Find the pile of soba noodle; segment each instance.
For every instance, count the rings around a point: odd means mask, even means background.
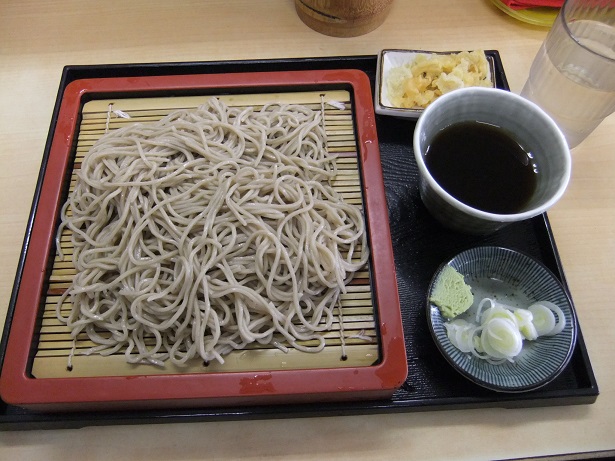
[[[321,112],[297,105],[267,105],[260,110],[230,108],[215,98],[196,110],[178,110],[156,123],[131,125],[104,135],[84,157],[75,187],[63,210],[59,235],[64,227],[72,230],[73,260],[77,273],[63,299],[70,297],[72,310],[64,317],[58,304],[57,316],[70,327],[73,339],[83,332],[97,345],[84,353],[112,354],[124,350],[127,362],[163,365],[167,359],[180,366],[195,357],[223,362],[223,355],[253,343],[270,344],[285,350],[284,343],[304,351],[319,351],[325,344],[320,332],[330,329],[334,318],[332,312],[353,273],[365,265],[368,255],[362,212],[358,207],[345,203],[329,184],[335,173],[335,157],[328,154]],[[297,342],[316,339],[318,344],[308,347]]]

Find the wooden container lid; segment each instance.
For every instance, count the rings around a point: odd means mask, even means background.
[[[352,37],[365,34],[374,30],[382,24],[389,13],[393,0],[295,0],[296,11],[301,20],[312,29],[326,35],[338,37]]]

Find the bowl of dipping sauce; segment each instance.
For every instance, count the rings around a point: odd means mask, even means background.
[[[422,201],[432,216],[446,227],[464,233],[482,235],[494,232],[508,224],[531,218],[545,212],[557,202],[565,192],[571,176],[571,156],[565,138],[553,120],[538,106],[516,94],[495,88],[463,88],[443,95],[426,108],[416,124],[413,141],[415,158],[419,168],[419,188]]]

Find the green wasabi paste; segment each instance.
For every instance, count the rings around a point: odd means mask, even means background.
[[[463,275],[452,267],[447,265],[443,269],[436,280],[435,285],[429,300],[438,307],[442,315],[448,319],[456,317],[469,309],[472,304],[474,299],[470,286],[465,283]]]

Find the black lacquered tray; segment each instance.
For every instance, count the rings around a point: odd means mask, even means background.
[[[557,380],[538,390],[521,394],[502,394],[479,387],[464,378],[448,365],[435,346],[427,327],[425,305],[426,292],[432,275],[441,263],[460,251],[476,245],[498,245],[522,251],[542,261],[566,285],[565,276],[546,215],[509,226],[495,234],[485,237],[464,236],[441,228],[427,213],[420,201],[417,183],[418,171],[412,155],[413,121],[377,116],[376,120],[384,175],[409,369],[408,379],[390,400],[274,406],[198,408],[180,410],[67,413],[40,413],[29,411],[0,402],[0,430],[71,428],[93,425],[132,424],[171,422],[209,421],[365,414],[427,410],[496,407],[518,407],[589,404],[597,399],[598,389],[581,331],[570,363]],[[67,85],[74,80],[90,78],[296,70],[359,69],[368,74],[373,86],[376,70],[376,56],[347,57],[242,61],[88,66],[69,66],[64,69],[33,206],[34,211],[40,194],[40,179],[44,174],[51,136],[55,129],[60,101]],[[509,89],[498,51],[487,51],[495,62],[497,87]],[[0,361],[3,361],[7,337],[10,330],[15,299],[14,292],[9,308],[0,350]],[[15,287],[19,286],[24,257],[23,252],[17,272]],[[24,244],[24,252],[28,245],[30,221]]]

